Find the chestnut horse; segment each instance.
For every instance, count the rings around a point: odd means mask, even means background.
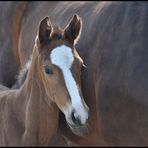
[[[81,18],[75,14],[73,18],[70,22],[65,28],[66,29],[61,29],[56,26],[52,26],[48,17],[46,17],[40,22],[39,27],[38,33],[36,38],[31,59],[30,64],[26,78],[22,86],[18,89],[9,89],[3,86],[0,86],[1,91],[0,92],[0,146],[48,146],[54,137],[58,126],[59,108],[65,116],[67,123],[72,131],[77,135],[82,136],[87,129],[87,125],[88,115],[89,110],[83,99],[83,96],[81,91],[80,78],[81,68],[83,65],[83,61],[76,51],[75,45],[78,40],[80,36],[82,24]]]
[[[60,116],[59,127],[62,134],[71,141],[81,146],[96,146],[100,145],[115,146],[148,146],[148,117],[148,95],[147,91],[148,85],[148,70],[147,66],[148,60],[148,32],[148,6],[146,2],[77,2],[47,2],[28,2],[24,3],[25,9],[19,9],[19,11],[23,11],[23,13],[17,13],[14,15],[23,14],[17,22],[22,22],[15,24],[14,32],[19,36],[13,36],[16,41],[16,49],[18,65],[24,66],[29,59],[32,52],[33,42],[36,35],[37,28],[36,24],[45,16],[49,15],[51,20],[62,27],[66,25],[70,17],[76,12],[83,20],[83,27],[81,37],[78,45],[77,46],[78,51],[84,61],[87,68],[83,70],[81,75],[82,91],[86,102],[90,109],[89,128],[89,134],[82,137],[77,136],[69,130],[66,125],[65,118],[61,112]]]

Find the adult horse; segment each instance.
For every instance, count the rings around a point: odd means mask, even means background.
[[[62,111],[65,116],[67,123],[72,131],[76,134],[80,136],[84,134],[88,117],[88,112],[89,110],[83,99],[83,96],[81,91],[80,80],[81,67],[83,66],[83,61],[78,54],[75,47],[75,44],[80,36],[81,30],[81,19],[76,14],[71,21],[64,30],[60,29],[59,27],[53,26],[50,22],[48,17],[44,18],[40,23],[38,33],[35,42],[28,72],[27,76],[22,86],[18,89],[9,89],[3,86],[0,86],[1,91],[0,92],[0,146],[48,146],[52,140],[56,132],[58,126],[58,122],[59,112],[58,108]]]
[[[69,18],[75,13],[79,14],[82,17],[84,24],[82,32],[82,37],[77,47],[78,51],[84,60],[85,64],[88,67],[82,73],[81,77],[82,83],[82,91],[91,113],[89,124],[90,128],[89,134],[84,137],[79,137],[75,135],[68,129],[66,127],[64,123],[60,124],[60,128],[65,137],[75,143],[82,145],[95,145],[128,146],[132,145],[137,146],[141,146],[148,145],[147,138],[148,140],[148,100],[147,102],[148,95],[147,91],[148,85],[148,72],[147,68],[148,58],[148,49],[147,51],[148,43],[147,41],[148,37],[148,8],[147,3],[143,2],[43,2],[28,2],[22,18],[21,30],[19,36],[19,42],[18,42],[20,62],[22,66],[27,62],[30,56],[36,31],[36,24],[46,15],[50,15],[50,17],[53,21],[61,26],[65,26]],[[62,116],[59,120],[63,120]],[[31,31],[31,35],[29,30],[29,28]]]

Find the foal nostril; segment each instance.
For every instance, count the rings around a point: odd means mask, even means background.
[[[75,111],[73,110],[71,114],[71,116],[73,123],[75,123],[77,125],[81,126],[82,125],[80,120],[79,117],[75,117]]]

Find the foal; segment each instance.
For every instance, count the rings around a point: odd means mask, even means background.
[[[0,145],[3,146],[44,146],[48,145],[56,132],[58,125],[58,118],[59,108],[64,114],[67,122],[73,132],[78,135],[82,135],[82,132],[87,122],[89,109],[88,108],[84,101],[81,90],[80,79],[81,67],[83,66],[83,62],[77,52],[75,48],[75,44],[79,37],[81,32],[82,23],[80,17],[75,14],[71,21],[63,30],[56,26],[52,26],[50,22],[48,16],[39,23],[39,28],[32,55],[31,61],[26,78],[22,86],[18,89],[8,90],[8,89],[0,91]]]

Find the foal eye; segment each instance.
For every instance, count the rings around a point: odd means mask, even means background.
[[[44,66],[46,74],[53,74],[53,72],[51,68],[50,69],[47,65],[45,66]]]

